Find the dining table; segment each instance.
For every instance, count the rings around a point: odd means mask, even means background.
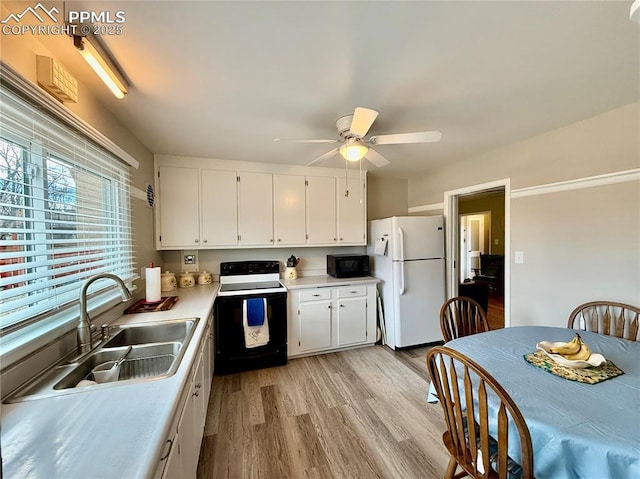
[[[520,410],[528,427],[533,446],[534,474],[537,479],[640,479],[640,343],[586,331],[579,331],[580,336],[593,352],[603,355],[607,361],[613,364],[624,373],[593,384],[567,379],[549,372],[548,368],[538,367],[526,361],[524,356],[536,351],[536,344],[543,341],[568,342],[576,335],[576,330],[560,327],[521,326],[504,328],[458,338],[447,342],[445,346],[458,351],[475,361],[494,377],[510,395]],[[431,387],[429,394],[429,401],[437,400]]]

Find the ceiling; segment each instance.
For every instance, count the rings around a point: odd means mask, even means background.
[[[638,101],[640,90],[640,25],[629,21],[630,1],[518,1],[328,2],[95,1],[66,3],[66,9],[125,11],[123,34],[101,37],[132,84],[129,93],[122,102],[111,96],[72,48],[71,40],[63,37],[53,53],[99,96],[104,105],[154,153],[303,165],[331,149],[334,145],[274,143],[273,138],[336,138],[335,120],[361,106],[380,111],[370,134],[439,130],[444,135],[440,143],[377,146],[377,150],[392,162],[389,166],[372,171],[375,175],[402,177],[423,173],[442,164],[461,160]],[[339,155],[322,166],[343,166]]]

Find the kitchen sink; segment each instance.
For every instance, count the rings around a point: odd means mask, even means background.
[[[5,401],[10,403],[106,388],[149,380],[166,378],[176,373],[200,318],[190,318],[163,322],[116,326],[113,336],[88,354],[70,363],[63,363],[53,366],[13,392]],[[94,381],[92,369],[105,362],[119,359],[126,352],[128,345],[133,347],[121,366],[117,380],[99,384],[93,383],[78,384],[82,381]]]
[[[180,342],[170,342],[134,347],[120,367],[119,375],[116,381],[133,380],[173,374],[179,365],[176,361],[182,346]],[[54,386],[53,390],[75,388],[81,380],[95,381],[92,372],[93,368],[105,362],[117,360],[126,352],[126,348],[118,348],[116,349],[102,350],[92,354],[75,367]]]
[[[180,320],[171,322],[147,324],[131,326],[125,326],[104,344],[104,348],[108,348],[151,343],[172,342],[183,342],[187,336],[192,330],[195,324],[195,320]]]

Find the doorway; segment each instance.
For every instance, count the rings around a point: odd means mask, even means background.
[[[471,281],[480,271],[480,255],[490,253],[491,241],[491,211],[478,213],[459,215],[459,230],[460,236],[458,253],[460,260],[460,282],[464,282]]]
[[[488,298],[487,316],[492,330],[510,325],[509,308],[509,278],[510,270],[508,258],[510,249],[509,238],[509,226],[510,180],[506,179],[452,191],[445,192],[445,213],[447,244],[447,296],[452,297],[458,295],[461,288],[465,291],[470,289],[487,291]]]

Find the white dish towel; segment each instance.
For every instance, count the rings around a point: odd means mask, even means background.
[[[264,321],[262,325],[254,326],[249,326],[248,322],[247,307],[247,299],[243,300],[243,323],[245,342],[245,346],[248,348],[253,348],[266,345],[269,341],[269,332],[267,312],[267,303],[266,298],[262,298],[264,315]]]

